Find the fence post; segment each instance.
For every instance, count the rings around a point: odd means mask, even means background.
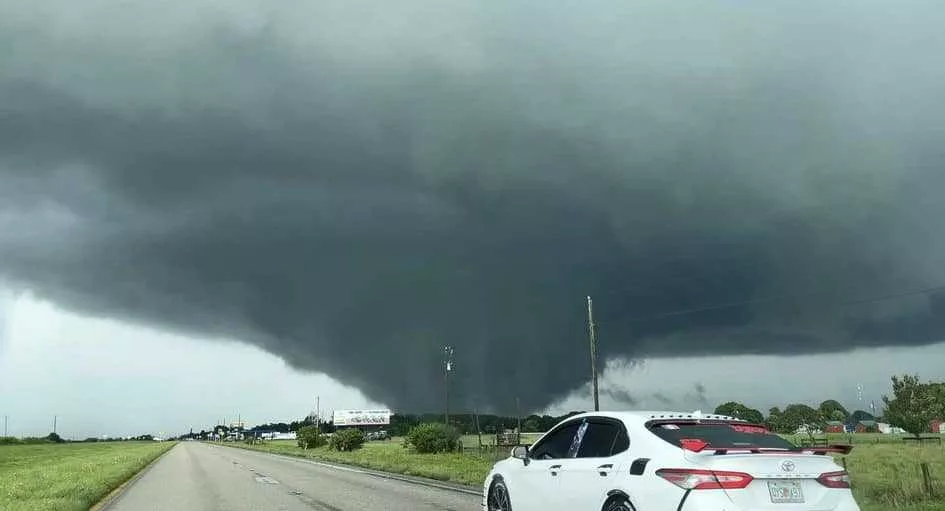
[[[847,472],[849,478],[849,472],[847,466],[847,460],[846,456],[845,456],[841,458],[841,461],[844,471]],[[850,486],[851,490],[853,488],[852,477],[851,478]]]
[[[932,479],[930,473],[929,465],[926,461],[920,464],[923,478],[923,484],[926,492],[930,498],[934,497],[934,493],[932,483]]]

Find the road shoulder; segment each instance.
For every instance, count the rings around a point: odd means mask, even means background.
[[[131,487],[156,465],[160,461],[171,452],[181,447],[179,443],[166,450],[110,492],[97,503],[90,507],[88,511],[106,511],[110,506],[116,502],[127,489]]]
[[[256,449],[248,449],[233,445],[226,445],[215,443],[206,443],[209,445],[234,449],[246,452],[257,453],[263,455],[330,468],[337,470],[348,471],[385,479],[471,495],[482,495],[482,487],[477,485],[470,485],[390,472],[386,472],[362,467],[356,465],[333,462],[327,462],[301,456],[295,456],[264,451]]]

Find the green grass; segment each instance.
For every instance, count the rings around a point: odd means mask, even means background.
[[[173,446],[175,442],[116,442],[112,443],[90,443],[0,446],[0,509],[34,511],[86,510],[139,471],[159,455]]]
[[[848,435],[838,434],[829,437],[830,443],[851,443],[855,446],[850,455],[846,456],[846,466],[851,475],[854,493],[863,511],[945,511],[945,447],[936,443],[913,444],[904,442],[899,436],[876,434],[857,434],[851,439]],[[463,437],[464,454],[420,455],[402,447],[401,439],[366,443],[362,450],[346,453],[333,452],[323,448],[302,451],[291,441],[277,441],[258,446],[235,444],[227,445],[359,466],[389,472],[412,475],[476,486],[481,484],[495,460],[508,457],[509,448],[500,448],[482,453],[478,452],[478,439],[475,435]],[[938,492],[934,500],[925,493],[919,466],[923,461],[929,464],[933,480],[933,487]],[[523,441],[528,444],[535,439],[525,437]],[[488,445],[489,437],[483,436],[483,443]],[[842,463],[842,457],[837,457],[838,463]]]
[[[915,511],[945,510],[945,448],[936,443],[923,445],[905,444],[901,441],[897,443],[865,443],[856,446],[850,455],[846,457],[846,465],[851,477],[854,493],[863,511],[877,511],[891,509]],[[933,481],[933,489],[938,492],[935,501],[925,493],[920,467],[923,462],[928,463]]]
[[[851,477],[854,494],[863,511],[897,510],[918,511],[945,511],[945,446],[931,442],[918,443],[903,441],[903,435],[890,435],[875,433],[854,434],[828,434],[828,443],[839,443],[852,444],[854,448],[850,455],[846,457],[846,465]],[[933,489],[937,492],[934,500],[925,493],[920,467],[923,462],[928,463],[933,481]],[[809,438],[805,435],[783,435],[789,440],[798,443]],[[844,457],[837,456],[838,462]]]

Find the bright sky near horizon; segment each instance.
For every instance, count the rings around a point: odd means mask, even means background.
[[[57,431],[68,438],[141,434],[178,434],[212,426],[216,421],[241,415],[249,424],[300,419],[314,408],[314,396],[319,395],[322,410],[384,406],[322,374],[306,374],[288,367],[277,357],[245,343],[192,338],[104,319],[82,317],[26,294],[0,294],[0,361],[0,413],[9,417],[9,433],[18,436],[45,435],[52,429],[53,415],[58,416]],[[889,374],[917,371],[922,377],[945,377],[945,343],[925,347],[872,349],[843,354],[798,356],[785,358],[760,356],[657,359],[630,366],[613,363],[602,377],[602,407],[627,407],[615,401],[607,389],[631,389],[640,408],[708,409],[725,400],[741,400],[765,411],[771,406],[836,398],[851,408],[867,408],[871,399],[880,407],[880,395],[888,390]],[[591,401],[579,391],[551,407],[550,413],[588,409]],[[856,384],[864,385],[864,404],[856,403]],[[705,386],[704,397],[693,388],[700,383]]]

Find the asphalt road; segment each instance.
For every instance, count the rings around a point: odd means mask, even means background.
[[[420,511],[481,511],[481,496],[384,478],[359,470],[336,467],[257,452],[192,442],[181,442],[149,469],[105,508],[109,511],[149,511],[153,510],[186,511],[297,511],[352,511],[359,510]]]

